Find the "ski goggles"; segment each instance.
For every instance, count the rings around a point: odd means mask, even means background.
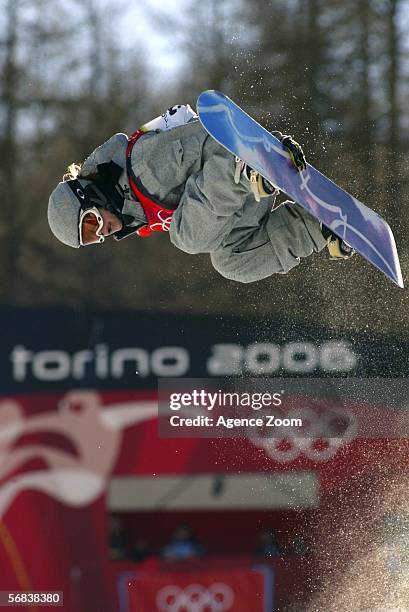
[[[79,222],[79,241],[81,246],[99,243],[104,243],[105,238],[101,233],[104,223],[103,217],[97,207],[93,207],[81,211]]]

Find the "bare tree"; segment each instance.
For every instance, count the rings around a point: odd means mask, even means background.
[[[3,252],[2,259],[2,288],[3,300],[7,303],[15,298],[18,273],[18,262],[20,250],[19,230],[20,194],[18,187],[19,165],[19,157],[17,127],[17,119],[19,110],[18,89],[21,72],[17,60],[18,33],[20,4],[18,0],[7,0],[5,4],[6,30],[4,41],[2,102],[4,121],[3,137],[0,142],[1,172],[0,177],[3,198],[2,206],[4,213],[2,247]]]

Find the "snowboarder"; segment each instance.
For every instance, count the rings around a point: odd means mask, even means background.
[[[48,219],[51,230],[61,242],[74,248],[102,242],[112,234],[117,241],[134,233],[144,237],[155,231],[168,231],[171,242],[181,250],[191,254],[209,253],[214,267],[223,277],[246,283],[262,279],[274,273],[286,273],[304,257],[321,250],[327,245],[332,259],[348,259],[354,251],[296,203],[287,201],[274,208],[278,190],[242,161],[232,155],[207,134],[190,105],[178,105],[170,108],[162,115],[143,126],[129,138],[123,133],[116,134],[94,151],[81,166],[72,164],[49,198]],[[296,169],[302,172],[306,163],[302,147],[289,136],[273,132],[285,146]]]

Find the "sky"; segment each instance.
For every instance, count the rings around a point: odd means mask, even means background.
[[[132,46],[132,41],[137,37],[139,43],[143,45],[147,50],[147,57],[154,76],[161,80],[166,79],[171,80],[182,60],[181,53],[177,51],[172,43],[172,38],[167,34],[161,33],[155,25],[154,16],[155,11],[160,12],[165,15],[183,11],[185,0],[141,0],[130,0],[126,15],[122,21],[124,32],[128,32],[124,39],[124,46]]]

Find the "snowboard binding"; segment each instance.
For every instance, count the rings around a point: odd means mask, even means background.
[[[252,192],[257,202],[262,198],[276,195],[280,192],[279,188],[268,181],[256,171],[243,161],[236,156],[235,158],[236,168],[234,178],[236,185],[239,181],[242,174],[250,183]],[[306,159],[302,148],[290,135],[284,135],[279,131],[274,131],[270,133],[277,138],[283,144],[287,151],[294,168],[299,172],[306,170]]]
[[[330,256],[330,260],[348,259],[355,254],[355,250],[347,243],[331,231],[329,228],[322,224],[321,230],[324,237],[327,242],[327,246]]]
[[[259,202],[261,198],[278,195],[279,189],[269,182],[256,171],[252,169],[249,165],[236,156],[235,161],[236,167],[234,177],[234,182],[238,184],[242,175],[250,182],[250,187],[256,201]]]

